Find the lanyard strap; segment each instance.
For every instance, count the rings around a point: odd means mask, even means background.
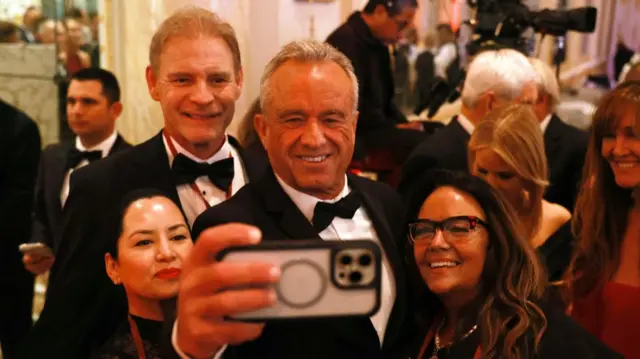
[[[130,314],[129,313],[128,318],[128,319],[133,340],[136,347],[136,350],[138,354],[138,358],[141,359],[146,359],[146,357],[142,340],[140,333],[138,329],[137,325]]]
[[[171,138],[167,135],[165,131],[163,131],[163,135],[171,153],[172,157],[175,158],[178,153],[175,147]],[[192,189],[198,196],[202,200],[206,207],[206,208],[210,208],[211,206],[207,200],[204,197],[202,193],[195,182],[190,184]],[[232,185],[230,185],[225,194],[225,200],[227,200],[231,197],[232,191]],[[232,158],[232,154],[229,152],[229,158]]]
[[[437,316],[435,319],[426,335],[421,348],[418,355],[417,359],[422,359],[424,354],[430,343],[433,339],[441,321],[441,317]],[[480,346],[478,346],[476,351],[474,355],[474,359],[482,359],[482,352]]]

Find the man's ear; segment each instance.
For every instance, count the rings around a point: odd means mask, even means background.
[[[117,101],[110,106],[109,110],[111,117],[113,120],[114,121],[121,115],[123,108],[122,103],[119,101]]]
[[[118,285],[122,283],[121,282],[119,272],[119,267],[117,261],[114,259],[110,253],[106,253],[104,258],[105,262],[106,271],[108,276],[114,284]]]
[[[356,110],[353,115],[353,128],[354,134],[357,128],[357,124],[359,117],[359,111]]]
[[[236,96],[236,101],[240,96],[242,91],[243,83],[243,70],[241,67],[236,74],[236,81],[238,90]]]
[[[265,115],[261,113],[259,113],[254,116],[253,125],[254,123],[254,128],[257,133],[264,148],[267,149],[266,141],[267,133],[267,127]]]
[[[145,73],[146,78],[149,91],[149,92],[151,96],[155,101],[159,101],[159,95],[157,87],[157,78],[155,73],[151,66],[147,66]]]

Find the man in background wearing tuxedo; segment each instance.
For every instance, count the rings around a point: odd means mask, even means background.
[[[24,113],[0,99],[0,300],[0,343],[4,359],[20,358],[16,354],[19,344],[26,336],[31,326],[32,305],[34,280],[33,276],[23,268],[18,245],[29,238],[31,226],[31,214],[38,163],[41,152],[41,141],[38,125]]]
[[[241,93],[242,77],[239,47],[233,28],[212,12],[196,7],[188,7],[177,11],[161,24],[152,38],[146,75],[150,94],[162,106],[164,129],[146,142],[74,172],[71,178],[71,192],[66,202],[60,229],[60,241],[52,271],[56,273],[51,282],[45,307],[23,349],[20,358],[87,358],[91,350],[102,345],[114,332],[117,326],[126,316],[126,299],[107,277],[104,264],[104,255],[109,247],[109,241],[116,241],[120,217],[118,212],[123,196],[134,189],[151,188],[161,190],[179,206],[190,224],[208,207],[224,201],[261,173],[265,166],[244,155],[236,141],[225,132],[234,115],[235,103]]]
[[[404,166],[398,190],[401,194],[411,187],[412,181],[418,180],[424,172],[437,168],[457,171],[468,172],[467,149],[468,142],[475,127],[493,108],[506,103],[518,103],[533,104],[537,101],[536,73],[532,66],[524,55],[514,50],[508,49],[500,50],[486,50],[477,55],[470,64],[461,95],[462,102],[461,113],[452,119],[449,124],[435,133],[421,144],[412,152]]]
[[[115,123],[122,111],[122,105],[120,101],[120,88],[116,77],[109,71],[97,68],[88,68],[79,71],[72,77],[67,94],[67,120],[71,129],[76,135],[75,145],[61,144],[51,145],[43,151],[37,179],[31,242],[47,244],[55,253],[58,247],[56,234],[62,214],[62,209],[69,193],[69,181],[72,172],[94,161],[131,147],[116,131]],[[25,254],[22,259],[27,269],[34,274],[42,274],[51,268],[53,257]]]
[[[358,116],[358,83],[349,60],[341,53],[328,45],[310,41],[296,41],[285,46],[267,66],[262,77],[260,98],[263,112],[255,117],[255,127],[266,150],[271,166],[260,180],[252,182],[228,201],[205,211],[194,224],[194,236],[201,235],[190,257],[191,263],[185,263],[173,340],[174,346],[183,357],[205,357],[211,353],[224,354],[224,358],[319,358],[382,358],[385,351],[397,338],[406,307],[404,270],[398,248],[403,228],[403,210],[399,196],[389,186],[345,173],[353,154]],[[253,285],[278,279],[278,269],[258,265],[215,262],[215,247],[221,249],[229,238],[206,228],[232,222],[245,223],[261,229],[263,240],[294,240],[298,239],[339,240],[369,238],[379,243],[383,250],[382,290],[380,311],[370,318],[347,318],[270,322],[265,325],[223,321],[224,316],[269,305],[269,291],[262,289],[237,289],[239,285]],[[240,226],[235,236],[240,236],[247,228]]]
[[[537,58],[530,58],[532,65],[539,75],[537,80],[538,92],[538,99],[533,108],[539,121],[544,138],[545,150],[549,171],[549,186],[546,191],[544,198],[550,202],[559,204],[572,212],[574,208],[581,181],[583,167],[588,144],[588,133],[563,122],[554,112],[557,105],[560,101],[560,91],[558,82],[553,70],[548,64]]]

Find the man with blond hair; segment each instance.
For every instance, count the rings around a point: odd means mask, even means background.
[[[112,156],[90,166],[74,171],[60,229],[60,242],[44,310],[19,358],[87,358],[92,350],[104,343],[127,314],[126,302],[119,289],[106,276],[104,258],[110,243],[118,238],[120,200],[130,191],[147,187],[160,190],[179,205],[190,225],[207,208],[224,201],[263,171],[263,164],[245,156],[236,141],[225,132],[234,115],[235,105],[242,89],[242,71],[238,44],[233,28],[210,11],[190,6],[176,12],[162,23],[152,38],[146,77],[151,97],[160,103],[164,119],[164,129],[149,140],[116,156]]]
[[[386,357],[398,341],[406,308],[406,283],[402,260],[397,242],[403,231],[402,205],[399,196],[386,185],[348,174],[347,170],[354,150],[358,115],[358,82],[350,62],[342,53],[328,45],[312,41],[296,41],[285,46],[268,64],[262,77],[260,96],[262,113],[255,117],[255,127],[268,155],[270,167],[258,181],[251,182],[229,201],[209,209],[199,216],[193,228],[194,236],[200,236],[184,266],[178,306],[178,318],[173,338],[174,346],[191,358],[210,358],[214,355],[239,359],[267,358],[290,359],[340,359],[361,358],[374,359]],[[302,319],[286,322],[242,323],[226,320],[228,316],[272,305],[275,297],[263,284],[279,281],[280,268],[264,263],[215,262],[216,253],[231,245],[254,244],[261,238],[265,241],[311,239],[323,241],[369,238],[379,243],[382,249],[381,292],[380,310],[370,317],[340,317],[321,320]],[[342,209],[328,216],[334,206]]]
[[[476,125],[493,109],[503,104],[514,103],[534,104],[537,99],[537,89],[536,85],[538,76],[526,57],[522,54],[512,49],[502,49],[498,50],[486,50],[475,56],[469,67],[461,95],[461,112],[446,126],[427,139],[414,150],[405,164],[398,190],[404,193],[421,174],[432,169],[437,168],[467,172],[468,168],[467,155],[467,143]]]
[[[550,202],[559,204],[572,212],[577,195],[586,153],[588,140],[587,133],[562,121],[554,112],[560,100],[560,90],[558,82],[553,70],[548,64],[538,58],[531,58],[530,61],[538,75],[536,83],[538,91],[538,99],[534,105],[533,109],[539,121],[544,137],[546,157],[549,170],[549,186],[545,194],[545,199]]]

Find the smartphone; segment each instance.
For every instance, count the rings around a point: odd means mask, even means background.
[[[218,260],[243,263],[255,261],[271,263],[281,268],[281,278],[273,287],[277,296],[277,301],[273,306],[250,312],[235,315],[227,319],[247,321],[286,320],[317,318],[350,317],[370,317],[379,310],[381,291],[381,250],[378,244],[371,240],[326,241],[310,240],[266,241],[254,246],[231,247],[219,253]]]
[[[50,247],[43,243],[38,242],[36,243],[23,243],[19,245],[19,251],[24,254],[30,254],[39,256],[44,257],[54,257],[53,253]]]

